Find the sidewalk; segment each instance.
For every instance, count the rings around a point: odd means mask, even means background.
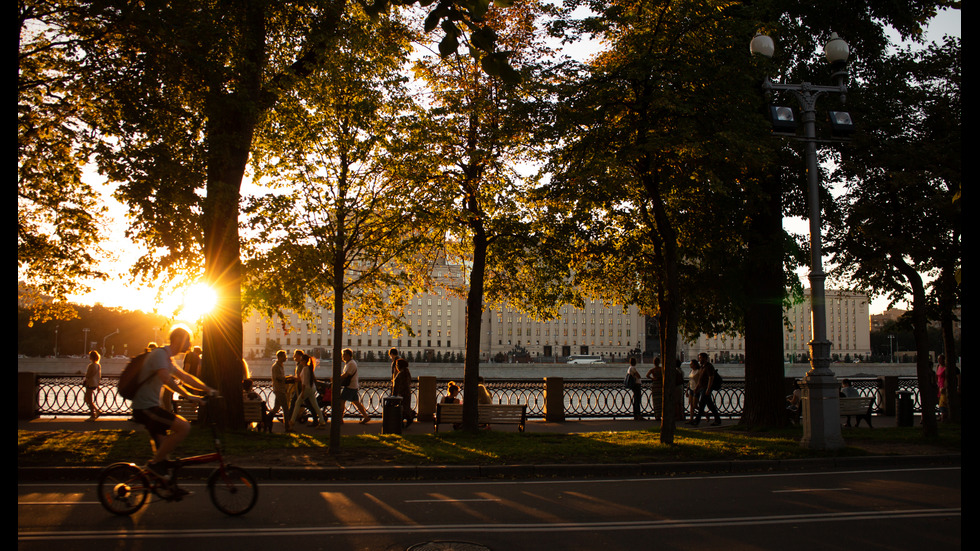
[[[940,465],[960,465],[960,453],[931,455],[898,455],[779,460],[733,460],[620,464],[507,465],[434,465],[412,466],[294,467],[244,465],[259,479],[375,480],[567,477],[630,476],[648,476],[678,473],[717,473],[784,470],[863,468],[882,466],[918,467]],[[629,419],[569,420],[563,422],[552,422],[536,419],[527,421],[525,433],[571,433],[642,430],[656,427],[658,423],[652,420],[636,421]],[[18,422],[18,430],[37,431],[75,430],[80,431],[113,430],[142,430],[142,426],[121,417],[101,418],[96,421],[86,421],[84,417],[66,417],[41,418]],[[18,467],[18,477],[25,479],[73,478],[94,479],[101,467]],[[343,425],[342,434],[381,434],[382,423],[379,418],[362,425],[355,419],[349,419]],[[421,434],[435,432],[432,423],[415,422],[401,434]],[[737,419],[725,419],[721,426],[711,426],[704,420],[696,429],[707,431],[723,430],[737,423]],[[875,428],[896,427],[896,417],[874,417]],[[328,432],[296,424],[295,432],[326,436]],[[187,476],[202,475],[210,472],[214,467],[186,467]],[[502,425],[494,430],[518,432],[515,425]],[[846,441],[848,432],[869,430],[862,425],[861,429],[842,429]],[[273,432],[282,432],[282,423],[275,422]],[[689,429],[694,427],[680,422],[678,428]],[[447,426],[442,426],[441,431],[452,430]]]
[[[563,422],[549,422],[539,419],[531,419],[526,422],[525,432],[569,433],[638,430],[646,429],[659,425],[655,420],[636,421],[629,419],[609,419],[567,420]],[[86,421],[84,416],[48,417],[29,420],[18,420],[18,430],[43,431],[70,430],[84,431],[107,430],[142,430],[142,426],[123,417],[102,417],[95,421]],[[378,417],[366,424],[359,423],[357,418],[346,418],[342,430],[343,435],[382,434],[382,421]],[[403,430],[403,434],[411,434],[434,433],[434,427],[432,422],[415,422],[409,427]],[[711,427],[708,420],[702,421],[698,428],[708,430],[719,429],[736,424],[737,420],[725,419],[721,426]],[[323,435],[326,431],[310,429],[307,425],[295,424],[294,432]],[[517,432],[517,425],[501,425],[494,430]],[[277,420],[273,426],[273,433],[282,433],[283,425]],[[442,424],[440,431],[452,430],[448,424]],[[681,422],[677,428],[694,428]]]

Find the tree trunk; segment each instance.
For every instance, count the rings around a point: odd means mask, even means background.
[[[655,227],[651,237],[662,263],[662,291],[658,298],[660,313],[660,334],[662,366],[666,371],[668,366],[673,367],[677,360],[677,341],[680,307],[679,276],[679,268],[676,231],[671,223],[660,189],[661,182],[655,177],[653,168],[649,166],[642,173],[641,178],[652,208]],[[674,444],[675,424],[675,417],[671,399],[663,402],[663,412],[660,435],[660,444]]]
[[[477,220],[473,224],[473,262],[471,271],[467,298],[466,319],[466,335],[464,367],[463,404],[463,429],[474,431],[478,429],[478,394],[481,332],[482,328],[483,299],[488,241],[481,221]]]
[[[343,409],[335,406],[341,403],[341,387],[340,383],[343,366],[342,352],[343,348],[342,337],[344,329],[343,314],[344,308],[343,293],[344,277],[342,256],[337,252],[334,263],[334,302],[333,307],[334,317],[331,382],[331,400],[329,448],[329,454],[336,454],[340,448],[341,431],[344,414]],[[338,220],[338,226],[343,227],[342,223]]]
[[[923,436],[929,438],[938,436],[938,426],[935,412],[938,400],[938,389],[935,383],[935,375],[929,355],[928,322],[926,311],[926,296],[924,287],[921,277],[916,270],[907,264],[900,257],[892,256],[893,262],[909,283],[913,295],[912,308],[912,322],[917,354],[916,369],[922,414],[922,420]]]
[[[207,132],[208,154],[207,191],[203,209],[203,219],[207,221],[204,231],[205,280],[217,295],[217,306],[205,320],[203,335],[203,360],[217,377],[217,387],[224,398],[226,422],[230,428],[241,428],[245,425],[242,408],[243,348],[243,331],[241,301],[241,269],[238,221],[240,189],[251,144],[254,120],[230,105],[227,99],[223,98],[210,108]]]
[[[780,427],[789,423],[785,410],[785,398],[783,344],[783,313],[782,300],[785,293],[783,267],[782,226],[780,182],[776,176],[764,179],[769,199],[758,206],[749,223],[745,273],[753,275],[746,281],[745,336],[745,394],[743,414],[739,424],[755,427]]]

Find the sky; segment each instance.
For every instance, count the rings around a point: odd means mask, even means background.
[[[102,269],[111,275],[108,281],[95,284],[95,289],[91,293],[70,297],[72,301],[81,304],[100,304],[110,307],[119,307],[150,312],[157,308],[164,315],[172,315],[173,309],[183,301],[183,297],[171,297],[163,304],[157,305],[155,301],[156,289],[140,287],[129,280],[128,269],[138,257],[141,252],[123,235],[128,224],[125,218],[128,209],[111,197],[111,190],[104,183],[104,179],[91,171],[84,177],[102,192],[108,212],[103,224],[110,243],[105,248],[114,252],[115,260],[103,263]],[[961,23],[960,10],[944,10],[930,23],[926,32],[926,42],[940,41],[944,35],[961,36]],[[799,219],[786,219],[783,226],[790,232],[806,236],[809,232],[808,221]],[[888,300],[883,298],[873,299],[870,308],[870,314],[882,313],[887,307]],[[804,285],[809,286],[806,276],[809,270],[804,268],[799,273]],[[908,306],[900,302],[896,307],[903,308]],[[835,286],[828,280],[828,289]]]

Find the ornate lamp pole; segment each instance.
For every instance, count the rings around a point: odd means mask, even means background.
[[[811,317],[812,339],[809,344],[811,368],[804,377],[802,386],[804,435],[800,445],[804,447],[818,449],[833,449],[845,446],[840,429],[838,386],[836,378],[830,367],[831,342],[827,339],[826,323],[825,273],[822,265],[820,208],[819,203],[819,177],[816,153],[817,140],[816,133],[816,101],[824,93],[839,94],[843,104],[846,93],[846,63],[849,52],[848,45],[833,32],[824,50],[832,68],[835,86],[820,86],[805,82],[798,84],[785,84],[773,83],[766,77],[762,89],[767,93],[786,91],[795,96],[802,114],[803,137],[795,136],[796,122],[792,108],[770,105],[770,113],[775,133],[794,137],[805,142],[806,168],[808,185],[811,252],[811,270],[809,276],[811,291]],[[759,34],[750,43],[750,53],[771,58],[774,48],[772,38]],[[848,134],[853,128],[849,113],[830,111],[829,115],[834,133]]]

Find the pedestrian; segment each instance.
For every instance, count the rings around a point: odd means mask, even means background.
[[[200,367],[201,365],[202,347],[196,345],[192,350],[185,355],[183,362],[183,366],[184,371],[199,378],[201,377]]]
[[[90,362],[87,367],[86,374],[83,380],[84,392],[84,400],[90,411],[90,416],[85,420],[90,421],[94,421],[101,415],[94,403],[94,394],[100,385],[101,377],[101,373],[100,354],[95,349],[89,352]]]
[[[841,387],[839,396],[848,398],[859,397],[860,395],[856,388],[853,387],[849,379],[846,378],[841,380]],[[846,416],[845,427],[851,427],[851,416]],[[857,424],[860,424],[860,417],[857,417]]]
[[[270,414],[273,417],[282,410],[283,416],[283,423],[286,424],[288,415],[292,411],[290,399],[294,385],[295,377],[285,375],[285,369],[284,364],[287,358],[287,354],[285,350],[278,350],[276,354],[276,360],[270,370],[271,374],[274,400],[274,406]]]
[[[290,419],[285,428],[286,432],[290,431],[301,409],[305,406],[316,416],[313,427],[321,429],[325,428],[326,421],[316,399],[315,379],[313,374],[314,370],[314,360],[298,348],[294,353],[294,359],[297,363],[299,371],[297,375],[299,390],[298,396],[294,403]]]
[[[398,372],[396,363],[399,358],[399,354],[397,348],[391,347],[388,352],[388,355],[391,361],[391,373],[392,381],[396,377]]]
[[[187,399],[200,405],[204,402],[191,391],[212,395],[218,393],[196,377],[185,372],[175,364],[174,357],[189,350],[192,341],[191,332],[186,326],[178,325],[171,330],[169,346],[155,347],[144,361],[140,371],[139,381],[143,381],[132,400],[134,421],[145,426],[151,437],[153,457],[147,465],[148,469],[160,477],[167,477],[170,465],[167,458],[187,436],[191,430],[189,422],[169,409],[161,408],[161,391],[166,386],[171,393],[178,392]],[[174,494],[186,495],[186,491],[174,487]]]
[[[706,406],[715,417],[715,421],[709,424],[713,426],[717,426],[721,424],[721,420],[719,411],[713,400],[712,394],[717,376],[717,372],[713,365],[708,361],[708,355],[702,352],[699,356],[699,363],[700,367],[695,395],[698,406],[693,420],[687,423],[692,425],[697,426]]]
[[[938,387],[938,400],[939,422],[945,422],[949,420],[949,409],[950,397],[949,392],[951,376],[955,376],[957,384],[959,380],[959,368],[949,369],[946,364],[946,359],[944,354],[940,354],[937,358],[938,367],[936,373],[936,383]],[[957,391],[959,391],[959,384],[956,385]]]
[[[647,372],[646,377],[651,379],[651,395],[655,421],[661,421],[663,401],[664,377],[664,371],[661,365],[661,358],[658,356],[654,358],[653,367]]]
[[[451,404],[457,404],[461,403],[461,402],[458,396],[460,391],[459,387],[454,381],[450,381],[447,386],[447,395],[442,398],[442,403]]]
[[[642,397],[642,380],[636,366],[636,360],[634,356],[629,359],[629,366],[627,376],[632,377],[633,381],[632,390],[632,402],[633,416],[634,420],[643,420],[641,403]]]
[[[415,412],[411,405],[411,376],[408,361],[403,358],[398,358],[396,362],[397,373],[392,384],[392,395],[402,397],[402,418],[404,427],[408,427],[414,420],[415,416]]]
[[[492,395],[485,385],[485,380],[483,376],[478,376],[478,404],[493,404]]]
[[[698,377],[700,372],[700,365],[696,359],[693,359],[689,365],[690,371],[688,377],[688,383],[686,391],[689,407],[689,415],[692,420],[694,418],[697,408],[697,402],[695,394],[695,390],[697,386]]]
[[[365,407],[361,402],[359,396],[359,378],[357,364],[353,359],[353,352],[349,347],[342,350],[342,357],[344,364],[341,376],[341,382],[342,388],[340,396],[341,396],[341,416],[346,410],[346,401],[352,402],[362,417],[360,424],[370,423],[371,419]]]

